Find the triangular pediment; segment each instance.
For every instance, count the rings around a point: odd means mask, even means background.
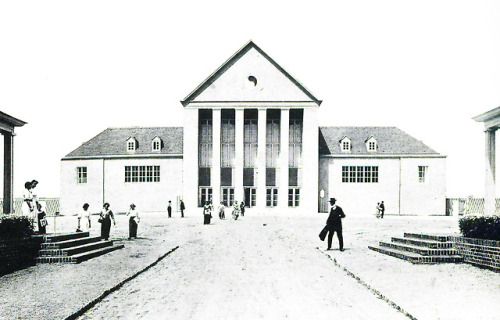
[[[319,105],[322,102],[317,99],[304,87],[264,52],[252,42],[250,41],[218,69],[182,102],[184,106],[193,103],[201,103],[248,102],[313,102]]]

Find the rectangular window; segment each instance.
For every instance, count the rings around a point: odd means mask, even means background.
[[[268,110],[268,117],[266,123],[266,168],[275,168],[279,167],[280,138],[280,110]]]
[[[213,135],[212,118],[212,114],[211,110],[199,110],[199,135],[199,167],[212,167],[212,151]]]
[[[378,166],[342,166],[342,183],[379,183],[378,174]]]
[[[222,188],[222,201],[225,206],[232,206],[234,203],[234,188],[229,188],[226,187]]]
[[[235,109],[229,109],[227,110],[221,110],[221,135],[220,139],[221,147],[221,155],[220,164],[222,168],[231,168],[235,166],[234,162],[235,160]]]
[[[303,127],[302,114],[302,110],[290,110],[289,131],[289,167],[296,168],[300,167],[301,163],[302,147],[302,133]]]
[[[204,206],[207,201],[212,200],[212,188],[208,187],[200,187],[199,189],[198,206],[200,207]]]
[[[244,131],[244,168],[253,168],[257,166],[256,161],[257,157],[258,135],[258,127],[257,112],[253,110],[245,110]]]
[[[278,188],[267,188],[266,193],[266,206],[269,207],[276,207],[278,204]]]
[[[288,197],[288,206],[291,207],[298,207],[300,203],[300,188],[289,188]]]
[[[426,175],[428,171],[428,166],[418,166],[418,179],[419,183],[425,183],[426,181]]]
[[[77,167],[77,183],[82,184],[87,183],[87,167]]]
[[[136,182],[160,182],[160,166],[125,166],[125,183]]]

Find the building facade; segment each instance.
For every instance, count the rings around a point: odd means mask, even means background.
[[[377,200],[384,200],[390,209],[387,213],[408,214],[418,210],[421,214],[438,212],[441,201],[444,214],[444,157],[422,144],[410,150],[399,150],[389,139],[403,139],[405,144],[419,142],[400,130],[385,128],[359,130],[337,137],[342,129],[333,127],[319,128],[317,115],[321,102],[256,45],[250,41],[181,102],[184,109],[184,128],[122,128],[108,129],[72,152],[62,159],[62,211],[75,211],[86,201],[99,209],[103,202],[109,202],[119,211],[125,211],[130,202],[134,202],[144,211],[164,211],[169,199],[175,204],[182,198],[188,208],[200,207],[208,200],[230,206],[236,201],[244,201],[250,212],[268,213],[277,212],[286,214],[324,211],[328,197],[333,196],[354,212],[373,212]],[[363,176],[369,172],[370,182],[365,184],[345,183],[345,175],[350,176],[352,167],[363,168]],[[414,165],[423,167],[425,177],[433,183],[411,185],[413,180],[406,181],[406,176],[411,177]],[[432,209],[414,210],[414,198],[423,200],[427,205],[433,196]],[[364,154],[355,151],[361,135],[368,152]],[[356,148],[347,152],[335,152],[343,145]],[[358,201],[364,194],[366,201]],[[82,183],[84,169],[86,182]]]

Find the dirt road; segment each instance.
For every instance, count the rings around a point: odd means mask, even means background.
[[[333,264],[328,258],[309,243],[298,241],[301,230],[285,230],[282,224],[257,218],[238,221],[218,220],[213,225],[205,226],[198,224],[182,229],[184,242],[179,244],[179,249],[174,252],[155,266],[128,283],[88,311],[81,319],[321,319],[325,318],[340,319],[407,319],[404,315],[379,299]],[[334,250],[331,256],[344,254]]]

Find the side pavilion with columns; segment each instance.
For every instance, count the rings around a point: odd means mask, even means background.
[[[14,213],[13,200],[13,179],[14,157],[14,131],[15,127],[21,127],[27,123],[0,111],[0,131],[4,138],[4,168],[3,179],[4,183],[3,190],[3,214]]]
[[[500,127],[500,107],[498,107],[473,118],[476,122],[483,122],[485,127],[485,160],[486,158],[485,167],[485,208],[484,213],[488,215],[492,215],[496,213],[495,195],[496,193],[496,166],[495,162],[496,160],[495,155],[496,149],[495,138],[496,132]]]

